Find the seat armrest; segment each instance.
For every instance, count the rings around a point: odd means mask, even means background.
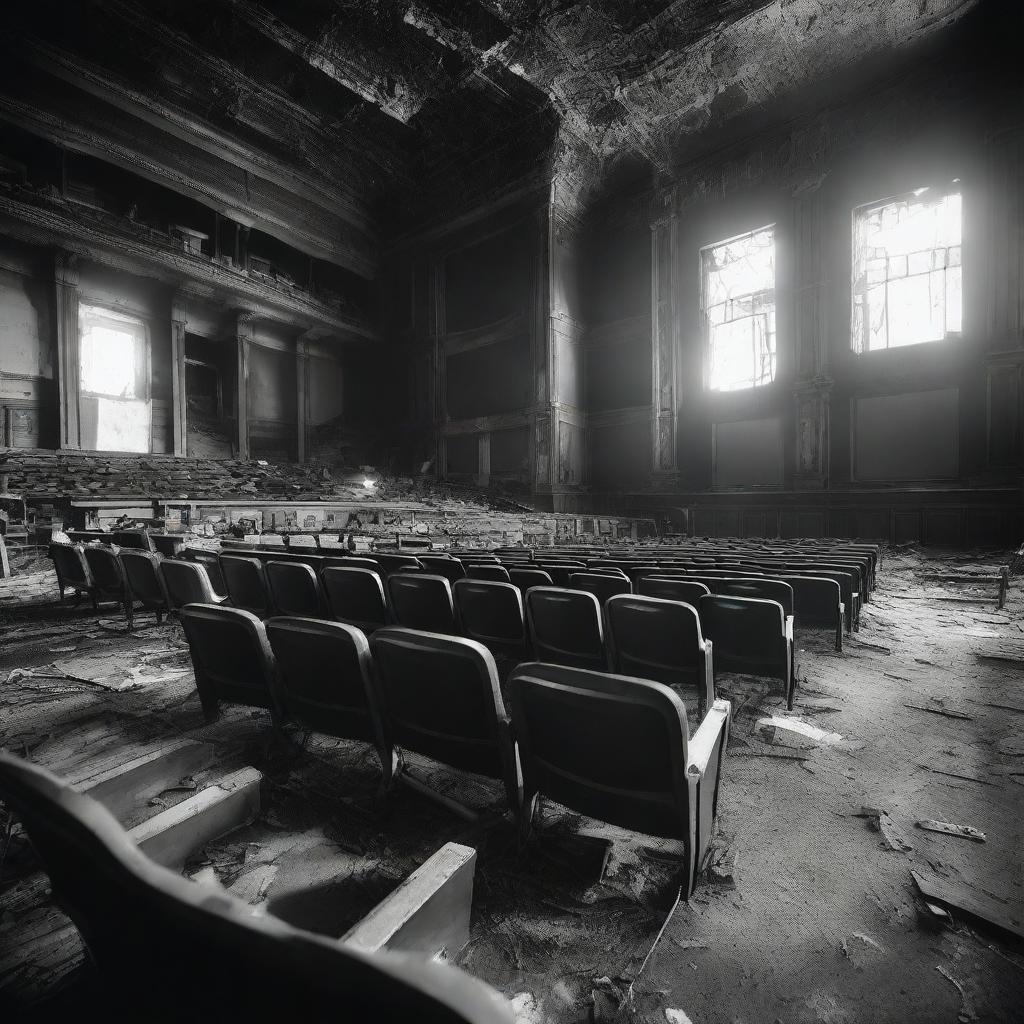
[[[702,713],[706,716],[715,703],[715,694],[713,664],[713,642],[709,639],[704,639],[703,678],[702,682],[703,690],[700,701]]]
[[[785,634],[787,642],[792,645],[794,638],[794,616],[790,615],[785,617]]]
[[[689,742],[687,774],[703,776],[707,771],[709,761],[720,737],[726,733],[731,712],[730,702],[723,699],[716,699],[706,714],[696,732]]]
[[[838,605],[838,609],[840,620],[845,620],[845,604],[840,601]]]

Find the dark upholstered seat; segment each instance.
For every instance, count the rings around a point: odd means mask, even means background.
[[[710,588],[706,584],[690,579],[659,576],[643,576],[639,581],[639,593],[644,596],[654,597],[676,601],[681,601],[696,606],[700,598],[710,593]]]
[[[357,628],[344,623],[293,617],[275,617],[266,621],[265,629],[275,659],[281,699],[286,716],[308,730],[333,736],[368,741],[378,751],[385,783],[391,778],[393,760],[391,749],[385,741],[369,645],[365,634]]]
[[[419,560],[427,573],[443,576],[451,583],[466,577],[466,572],[462,562],[455,558],[447,556],[434,556],[420,555]]]
[[[39,767],[0,752],[0,798],[21,821],[49,877],[55,902],[70,916],[80,932],[102,981],[103,1015],[110,1021],[300,1021],[316,1024],[389,1020],[434,1024],[512,1024],[512,1012],[496,992],[457,969],[411,955],[383,952],[368,954],[336,941],[294,928],[270,914],[255,914],[252,907],[224,891],[193,882],[147,858],[104,806]]]
[[[387,578],[386,587],[394,622],[403,627],[450,635],[456,632],[454,608],[450,583],[445,577],[419,572],[414,574],[393,573]]]
[[[273,657],[263,624],[258,617],[247,611],[217,606],[192,604],[182,609],[181,618],[190,651],[201,703],[208,718],[215,717],[221,701],[269,709],[275,721],[282,720],[283,711],[278,691]]]
[[[112,543],[120,548],[126,548],[134,550],[155,551],[154,545],[148,531],[143,529],[115,531],[112,536]]]
[[[316,572],[310,565],[298,562],[286,562],[274,560],[265,564],[267,579],[274,606],[280,614],[316,618],[329,615],[327,600]]]
[[[572,573],[569,578],[569,586],[573,589],[586,591],[595,595],[603,607],[609,598],[616,595],[632,593],[632,586],[628,579],[620,573],[612,575],[589,571]]]
[[[111,547],[89,545],[84,548],[84,554],[93,582],[93,595],[98,600],[103,599],[115,601],[122,607],[129,629],[133,625],[132,603],[124,568],[118,555]]]
[[[237,554],[221,554],[220,559],[221,570],[232,606],[252,612],[261,618],[265,618],[273,613],[273,602],[266,574],[265,564],[259,559]]]
[[[716,585],[715,593],[741,597],[751,597],[777,601],[781,605],[786,616],[791,617],[794,613],[794,597],[792,588],[786,583],[776,578],[746,578],[738,577],[722,581]]]
[[[482,644],[494,653],[506,657],[520,657],[525,653],[526,635],[522,594],[514,584],[494,581],[464,579],[456,582],[452,588],[459,631],[465,636]]]
[[[844,607],[841,597],[840,585],[836,580],[825,577],[786,575],[779,578],[793,590],[795,626],[801,630],[816,627],[835,629],[835,648],[838,653],[842,651],[844,621]]]
[[[539,567],[549,574],[555,587],[569,587],[569,578],[573,573],[585,571],[585,565],[573,563],[542,562]]]
[[[372,570],[359,566],[349,567],[325,567],[322,576],[323,584],[333,616],[337,620],[355,626],[368,634],[386,624],[387,617],[385,596],[381,576],[376,568]]]
[[[466,572],[467,578],[487,581],[502,582],[510,582],[509,570],[502,565],[494,564],[476,563],[468,566]]]
[[[178,559],[163,559],[160,564],[160,570],[173,608],[179,609],[190,603],[211,604],[223,604],[227,599],[215,593],[204,565]]]
[[[410,570],[422,570],[422,565],[415,556],[394,554],[382,552],[374,552],[373,556],[386,576],[394,572],[402,572]]]
[[[166,557],[175,557],[185,546],[185,540],[183,536],[170,534],[150,534],[149,537],[154,549],[156,553]]]
[[[622,594],[609,599],[605,607],[611,662],[614,672],[662,682],[696,698],[699,721],[715,701],[712,644],[702,636],[698,611],[691,604],[651,597]]]
[[[721,768],[728,737],[730,709],[728,701],[716,700],[691,739],[683,701],[667,686],[653,681],[538,663],[523,663],[515,669],[507,686],[523,771],[523,820],[527,830],[540,794],[576,812],[640,833],[681,840],[685,851],[680,875],[684,896],[688,897],[708,850],[713,833]]]
[[[792,620],[787,621],[782,606],[775,601],[753,598],[712,595],[701,598],[699,608],[702,631],[714,643],[714,668],[716,677],[723,672],[730,672],[775,678],[782,682],[788,709],[793,707],[793,648]]]
[[[161,560],[159,555],[146,551],[121,550],[120,557],[132,599],[140,602],[144,608],[155,612],[158,624],[161,623],[163,615],[171,610],[171,602],[159,568]],[[129,629],[133,622],[133,614],[129,619]]]
[[[536,587],[528,591],[526,597],[527,619],[534,656],[539,660],[556,664],[599,670],[607,669],[601,606],[596,596],[589,592],[552,587]]]
[[[523,595],[533,586],[553,586],[553,580],[546,571],[540,569],[527,567],[521,568],[515,568],[509,567],[510,582],[518,588]]]
[[[49,546],[49,554],[54,563],[60,596],[63,602],[65,589],[73,589],[76,593],[90,596],[95,608],[95,599],[93,595],[93,583],[90,571],[84,555],[84,548],[80,543],[70,544],[55,542]]]
[[[511,809],[519,811],[519,785],[514,743],[502,699],[495,661],[486,648],[472,640],[389,626],[376,632],[370,642],[383,693],[384,727],[389,742],[454,767],[502,780]]]
[[[790,566],[786,573],[797,573],[811,578],[816,576],[833,580],[839,584],[844,608],[844,615],[846,632],[850,633],[855,630],[859,630],[860,593],[857,589],[859,577],[855,566],[827,568],[819,565],[803,565],[799,566]]]
[[[220,598],[226,598],[228,594],[226,585],[220,570],[219,553],[203,549],[185,547],[179,554],[177,559],[191,561],[203,566],[206,570],[212,588],[215,595]]]

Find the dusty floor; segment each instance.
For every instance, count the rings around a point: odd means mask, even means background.
[[[820,730],[812,738],[760,721],[785,711],[779,691],[753,680],[732,681],[721,688],[734,700],[734,722],[720,805],[720,862],[687,903],[677,906],[655,945],[672,903],[671,845],[622,836],[547,806],[540,837],[520,854],[511,823],[472,826],[405,790],[383,810],[373,802],[377,771],[372,753],[362,744],[273,736],[264,714],[233,708],[212,726],[203,726],[180,629],[146,625],[129,638],[90,612],[9,615],[0,635],[0,744],[61,771],[170,735],[194,731],[217,742],[222,768],[249,763],[264,772],[263,814],[255,824],[207,848],[187,870],[210,869],[237,894],[309,927],[339,935],[429,854],[450,839],[478,847],[472,939],[461,965],[511,996],[523,1021],[576,1022],[632,1014],[639,1020],[711,1022],[1024,1021],[1024,942],[956,912],[945,927],[934,919],[915,890],[910,868],[967,884],[1020,921],[1024,902],[1024,625],[1021,589],[1015,580],[1006,608],[996,611],[995,586],[926,588],[922,571],[983,570],[962,556],[888,552],[859,632],[837,656],[826,633],[801,635],[795,718]],[[74,931],[44,902],[23,843],[9,843],[0,894],[0,998],[28,1020],[27,1003],[61,985],[88,985]],[[499,790],[484,780],[453,777],[412,759],[417,770],[476,806],[501,808]],[[919,829],[922,818],[970,825],[986,833],[984,844]],[[895,850],[860,812],[865,805],[888,811]],[[987,566],[1008,560],[988,552]],[[615,839],[605,864],[606,838]]]

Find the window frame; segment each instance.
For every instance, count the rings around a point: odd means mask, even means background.
[[[882,198],[853,206],[850,215],[849,311],[848,330],[849,351],[855,357],[868,356],[895,350],[916,349],[923,345],[933,345],[953,342],[963,338],[964,290],[963,257],[964,238],[963,233],[963,211],[964,189],[960,178],[954,178],[893,193]],[[858,217],[888,206],[906,202],[927,191],[939,193],[942,200],[952,195],[959,195],[961,203],[960,238],[960,331],[946,329],[942,337],[893,345],[889,343],[888,330],[884,347],[872,348],[865,344],[864,329],[859,337],[854,336],[859,298],[857,288],[858,253]],[[889,278],[887,270],[885,284],[902,278]],[[903,279],[926,274],[912,275],[908,273]],[[886,304],[888,315],[888,294]]]
[[[147,434],[145,450],[131,450],[103,448],[97,446],[91,448],[83,446],[83,450],[121,454],[154,454],[153,423],[154,415],[152,389],[152,339],[150,326],[146,317],[135,311],[117,308],[102,301],[82,296],[78,304],[77,316],[78,348],[77,356],[79,417],[81,422],[83,400],[88,399],[127,404],[144,404],[146,408]],[[82,383],[82,365],[86,324],[89,319],[130,326],[142,349],[143,357],[137,367],[138,381],[141,385],[141,395],[128,399],[86,389]]]
[[[702,382],[704,392],[716,395],[743,394],[772,388],[779,380],[778,298],[778,221],[774,220],[701,246],[698,252],[699,297],[702,337]],[[712,388],[711,383],[712,361],[710,307],[707,302],[708,278],[706,271],[706,255],[709,251],[766,231],[771,231],[773,252],[773,277],[771,291],[772,310],[775,320],[773,355],[774,363],[771,379],[760,384],[755,382],[738,388]],[[767,290],[763,289],[759,292],[750,293],[751,296],[762,294]]]

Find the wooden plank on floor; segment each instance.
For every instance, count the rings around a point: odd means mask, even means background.
[[[261,773],[254,768],[244,768],[221,779],[215,784],[130,830],[129,835],[146,855],[162,865],[181,871],[188,857],[205,844],[253,821],[259,812]]]
[[[468,944],[476,854],[475,849],[449,842],[416,870],[387,898],[342,938],[344,943],[368,952],[376,952],[383,949],[421,953],[431,957],[443,952],[452,958]]]
[[[91,767],[82,769],[68,781],[80,791],[99,801],[123,824],[153,797],[176,784],[182,779],[207,767],[216,759],[214,745],[182,738],[142,753],[122,764],[97,771]]]
[[[1018,936],[1024,939],[1024,912],[1018,902],[997,900],[988,894],[956,880],[944,879],[934,875],[926,875],[911,869],[912,876],[921,893],[930,900],[940,902],[954,909],[958,909]]]

